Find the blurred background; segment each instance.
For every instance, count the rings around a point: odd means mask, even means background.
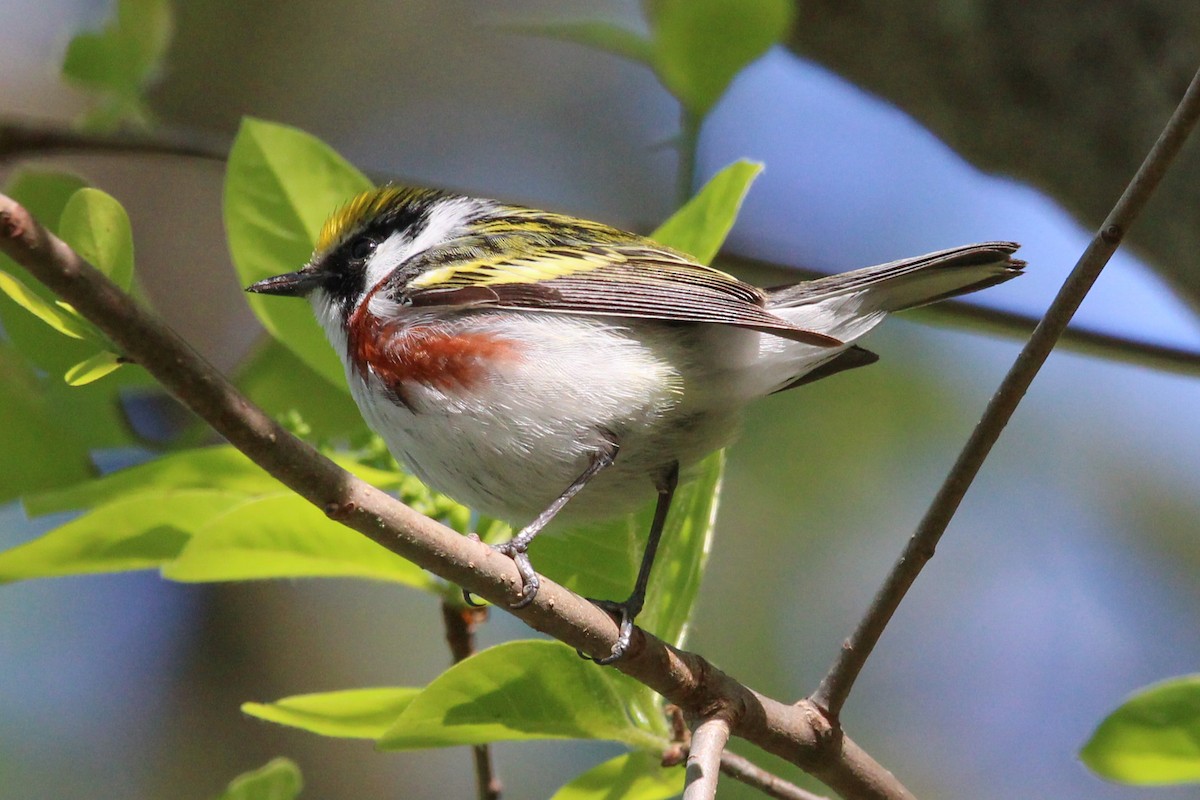
[[[1102,783],[1083,768],[1075,754],[1102,717],[1138,686],[1198,669],[1200,386],[1194,378],[1060,351],[1051,357],[862,675],[843,716],[848,732],[922,798],[1134,798],[1150,792]],[[0,797],[205,798],[238,773],[285,754],[300,763],[310,797],[471,797],[475,788],[467,750],[378,755],[367,743],[328,740],[268,725],[240,714],[239,703],[340,687],[425,684],[450,661],[434,597],[346,580],[187,587],[136,574],[20,583],[0,590]],[[178,3],[176,38],[151,106],[167,128],[225,143],[243,114],[294,124],[321,137],[367,172],[535,204],[646,231],[674,209],[676,104],[646,69],[582,47],[504,32],[507,22],[575,18],[642,24],[636,2],[442,1],[326,3]],[[752,410],[730,460],[716,543],[693,628],[691,647],[759,691],[787,700],[813,689],[914,527],[1020,344],[1017,340],[897,318],[870,337],[880,364],[765,401]],[[908,115],[817,63],[777,47],[738,78],[701,133],[700,180],[741,156],[765,161],[727,250],[830,273],[982,239],[1020,240],[1029,273],[972,300],[1030,314],[1041,314],[1090,236],[1056,198],[1009,178],[981,173]],[[230,370],[260,337],[230,266],[221,225],[221,165],[182,158],[91,156],[43,161],[76,170],[126,204],[133,220],[139,273],[155,305],[210,359]],[[105,20],[110,4],[80,0],[0,0],[0,117],[70,121],[87,103],[57,76],[69,36]],[[1124,250],[1110,265],[1078,315],[1090,327],[1200,351],[1195,313],[1146,265]],[[547,797],[563,782],[619,751],[613,746],[567,742],[498,746],[496,758],[508,798]],[[62,522],[62,517],[27,522],[17,504],[0,508],[0,546],[10,547]],[[1100,52],[1116,52],[1137,32],[1100,14],[1085,32]],[[1147,226],[1196,227],[1197,208],[1156,202]],[[530,634],[509,616],[496,612],[481,636],[483,645]],[[1166,115],[1146,119],[1136,151],[1146,151]],[[721,797],[756,796],[726,780]],[[761,763],[799,780],[791,768],[755,754]],[[1073,143],[1019,142],[1031,152]],[[1155,797],[1191,797],[1186,790],[1163,789]]]

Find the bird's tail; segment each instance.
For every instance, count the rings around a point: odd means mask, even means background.
[[[859,313],[868,314],[878,311],[886,313],[910,309],[996,285],[1019,275],[1026,263],[1010,256],[1020,245],[1010,242],[989,242],[959,247],[768,290],[767,307],[776,313],[781,310],[853,298]]]
[[[917,307],[982,289],[1008,280],[1020,274],[1026,264],[1010,257],[1019,245],[1008,242],[991,242],[961,247],[768,290],[767,309],[797,327],[840,339],[845,344],[839,349],[822,348],[768,336],[762,338],[757,362],[768,391],[780,391],[849,369],[873,363],[875,355],[852,344],[881,322],[889,313]]]

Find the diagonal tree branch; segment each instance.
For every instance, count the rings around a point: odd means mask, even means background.
[[[0,249],[96,325],[129,357],[263,469],[335,519],[412,562],[506,609],[519,598],[521,580],[511,559],[424,516],[345,471],[288,432],[248,400],[176,334],[41,225],[18,203],[0,194]],[[832,729],[819,709],[805,701],[792,706],[759,694],[712,666],[701,657],[672,647],[637,628],[630,649],[616,668],[645,684],[698,719],[721,714],[735,734],[809,772],[844,797],[856,800],[906,800],[912,796],[904,786],[841,731]],[[533,604],[511,612],[532,627],[588,654],[608,654],[619,633],[615,621],[597,606],[545,578]]]
[[[1200,117],[1200,71],[1197,71],[1177,108],[1151,150],[1079,260],[994,395],[929,508],[856,630],[842,647],[836,661],[809,700],[836,720],[854,683],[881,634],[924,565],[933,555],[937,544],[990,451],[1082,301],[1154,191]]]

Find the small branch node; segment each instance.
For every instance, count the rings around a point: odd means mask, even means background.
[[[843,736],[838,715],[824,707],[810,698],[797,701],[795,705],[798,711],[803,714],[808,725],[814,734],[819,745],[824,748],[839,742]]]
[[[323,510],[327,517],[335,521],[342,522],[349,518],[357,509],[357,505],[352,501],[334,501],[324,505]]]
[[[671,745],[663,751],[661,765],[665,768],[675,767],[684,764],[687,758],[688,748],[681,743],[676,743]]]

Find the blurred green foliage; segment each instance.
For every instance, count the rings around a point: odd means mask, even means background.
[[[114,14],[99,32],[86,32],[76,35],[69,44],[62,67],[62,75],[67,81],[93,93],[97,99],[94,108],[79,121],[82,128],[107,132],[122,127],[147,127],[154,121],[144,98],[145,92],[159,72],[173,36],[173,11],[169,0],[117,0]]]
[[[295,763],[285,758],[277,758],[257,770],[242,774],[233,780],[228,787],[216,800],[292,800],[300,794],[303,784],[302,777],[299,769]]]
[[[1179,783],[1200,783],[1200,675],[1191,675],[1164,681],[1139,691],[1105,718],[1082,749],[1080,757],[1089,768],[1105,779],[1136,785],[1159,785]]]

